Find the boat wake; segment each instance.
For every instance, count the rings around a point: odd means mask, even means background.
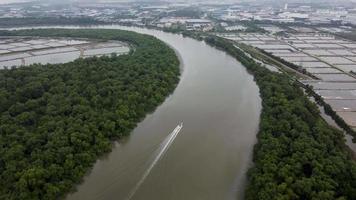
[[[161,158],[169,148],[175,139],[182,128],[183,127],[183,123],[180,123],[165,139],[161,144],[159,150],[159,152],[150,165],[144,173],[140,180],[139,180],[126,199],[127,200],[131,200],[132,198],[143,183],[152,170]]]

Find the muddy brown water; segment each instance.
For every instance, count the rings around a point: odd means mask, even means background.
[[[100,158],[95,164],[93,168],[77,187],[77,191],[67,196],[68,200],[95,200],[99,199],[108,200],[115,200],[128,199],[129,194],[137,187],[132,196],[131,200],[205,200],[240,199],[242,195],[246,176],[246,171],[251,163],[252,151],[258,129],[261,106],[261,100],[259,96],[259,90],[252,77],[241,64],[230,56],[201,42],[174,34],[153,30],[115,26],[100,26],[91,28],[113,28],[130,30],[155,36],[175,49],[181,60],[182,73],[180,82],[174,92],[154,112],[150,114],[134,129],[129,137],[116,143],[111,153]],[[185,124],[170,146],[160,158],[139,187],[137,185],[159,154],[160,149],[166,138],[181,121]],[[78,27],[60,27],[64,28],[80,28]]]

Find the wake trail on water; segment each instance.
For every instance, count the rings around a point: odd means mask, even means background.
[[[155,166],[161,158],[166,152],[169,148],[175,139],[182,128],[183,127],[183,123],[182,123],[176,127],[165,139],[162,143],[160,149],[159,153],[157,155],[150,165],[144,173],[141,178],[137,183],[133,189],[131,191],[126,199],[127,200],[131,200],[132,198],[143,183],[150,173]]]

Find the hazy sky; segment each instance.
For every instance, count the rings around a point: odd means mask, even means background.
[[[0,4],[12,3],[19,2],[24,2],[27,0],[0,0]]]
[[[26,2],[35,1],[33,0],[0,0],[0,4],[17,3],[20,2]],[[50,1],[52,0],[48,0],[46,1]]]
[[[33,0],[0,0],[0,4],[7,4],[7,3],[26,2],[26,1],[33,1]],[[117,1],[118,2],[126,1],[126,2],[131,0],[97,0],[97,1]],[[299,2],[303,2],[303,0],[287,0],[287,1],[299,1]],[[74,1],[93,1],[93,0],[74,0]],[[304,0],[304,2],[314,2],[310,0]],[[47,0],[47,1],[53,1],[55,2],[59,0]],[[174,0],[167,0],[167,1],[174,1]],[[190,0],[190,1],[197,1],[197,0]],[[340,1],[340,0],[333,0],[337,2],[337,1]],[[356,0],[350,0],[350,1],[354,1],[355,2]],[[286,0],[282,0],[284,3]],[[330,1],[330,0],[325,0],[325,1]],[[236,0],[237,3],[239,0]],[[182,1],[182,0],[178,0],[178,1]],[[211,0],[207,0],[207,1],[211,1]],[[344,1],[344,0],[341,0],[341,1]],[[152,0],[153,2],[154,0]],[[183,0],[184,2],[185,0]],[[278,0],[276,0],[277,2]],[[320,0],[321,2],[322,0]],[[219,1],[219,0],[216,1]],[[253,1],[253,0],[250,0]],[[200,0],[201,1],[201,0]]]

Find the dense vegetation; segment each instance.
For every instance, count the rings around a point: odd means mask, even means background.
[[[254,76],[256,81],[259,86],[262,99],[263,110],[261,115],[260,130],[258,134],[258,142],[255,146],[253,160],[255,165],[248,171],[248,183],[245,196],[247,200],[296,199],[304,199],[327,200],[337,199],[342,200],[347,199],[351,200],[356,199],[356,163],[351,158],[350,153],[346,150],[343,133],[329,126],[320,116],[317,106],[310,102],[298,85],[283,74],[271,72],[259,65],[226,40],[212,36],[205,39],[207,43],[224,50],[239,60]]]
[[[354,41],[356,41],[356,32],[354,27],[351,32],[346,32],[336,33],[332,33],[335,35],[339,37]]]
[[[303,74],[305,74],[309,76],[309,77],[313,77],[314,79],[318,79],[317,77],[310,73],[306,71],[306,69],[301,66],[295,64],[287,61],[283,59],[280,57],[273,55],[273,54],[262,49],[260,49],[258,48],[259,51],[271,58],[272,58],[277,61],[288,67],[293,69]]]
[[[322,97],[314,91],[312,86],[306,85],[307,86],[302,86],[304,87],[307,94],[314,97],[316,102],[321,106],[324,108],[324,112],[328,115],[335,121],[338,126],[344,130],[350,135],[353,137],[353,141],[356,142],[356,132],[338,115],[337,112],[334,111],[330,105],[326,103]]]
[[[92,165],[98,156],[111,150],[111,141],[127,135],[144,116],[162,102],[168,94],[172,92],[179,79],[179,62],[173,50],[156,38],[131,32],[115,30],[28,30],[12,32],[2,31],[0,35],[21,35],[77,37],[103,39],[110,39],[124,41],[134,45],[135,50],[128,55],[96,58],[80,59],[66,64],[54,65],[36,65],[15,69],[0,70],[0,199],[10,200],[15,199],[58,199],[71,189],[83,176]]]
[[[233,22],[225,20],[218,19],[212,16],[209,17],[216,22],[217,22],[214,27],[213,32],[233,33],[265,33],[269,32],[259,26],[257,22],[258,21],[237,21]],[[221,26],[221,23],[225,23],[229,26],[242,26],[247,28],[244,30],[231,30],[229,31],[225,29],[225,28]]]
[[[0,27],[9,27],[30,26],[35,26],[54,25],[52,24],[59,25],[88,25],[99,24],[103,24],[103,22],[100,22],[91,18],[85,17],[69,18],[71,17],[26,17],[22,18],[0,18]]]
[[[185,8],[181,9],[174,11],[169,14],[169,16],[179,17],[196,18],[201,18],[199,17],[203,14],[202,13],[198,8]]]

